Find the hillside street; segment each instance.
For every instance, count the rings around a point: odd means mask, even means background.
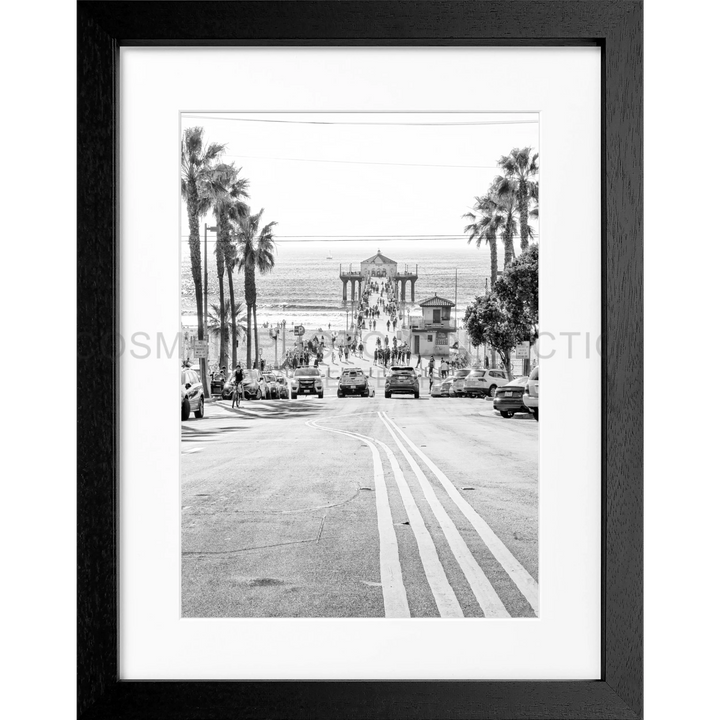
[[[535,617],[537,609],[537,508],[538,424],[527,414],[504,420],[493,410],[491,400],[428,397],[426,388],[419,400],[403,397],[383,398],[382,379],[375,379],[377,397],[337,399],[334,380],[327,380],[325,398],[244,402],[239,410],[222,401],[206,404],[206,418],[182,423],[182,509],[183,615],[187,617]]]

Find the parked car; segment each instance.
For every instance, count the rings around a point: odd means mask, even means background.
[[[279,374],[272,372],[264,372],[262,375],[266,388],[266,395],[267,399],[280,399],[279,388]]]
[[[248,370],[243,369],[243,395],[245,399],[264,399],[267,395],[267,385],[262,375],[255,369]],[[231,399],[234,388],[234,373],[227,381],[224,386],[222,392],[222,399]]]
[[[513,380],[497,390],[494,397],[493,404],[494,409],[498,411],[503,418],[512,418],[516,412],[530,412],[524,404],[522,399],[526,384],[528,380],[528,376],[524,376]]]
[[[245,396],[249,399],[266,399],[268,394],[267,385],[263,376],[257,369],[252,369],[249,371],[245,371],[245,375],[243,379],[243,383]]]
[[[278,392],[278,399],[289,399],[290,393],[287,379],[284,375],[280,373],[276,373],[276,381]]]
[[[443,379],[436,379],[432,387],[430,394],[431,397],[449,397],[450,393],[450,389],[452,384],[452,378]]]
[[[536,366],[531,372],[528,379],[523,396],[523,404],[530,410],[537,422],[539,419],[539,366]]]
[[[420,397],[419,380],[414,369],[409,366],[392,366],[390,375],[386,377],[385,388],[385,398],[390,398],[392,394],[412,394],[416,399]]]
[[[461,397],[465,396],[464,386],[466,377],[470,374],[471,370],[469,369],[459,369],[454,375],[450,377],[451,383],[449,387],[449,397]]]
[[[217,372],[212,374],[210,387],[211,395],[218,395],[222,396],[223,390],[226,383],[226,374],[223,372]]]
[[[188,419],[191,412],[194,412],[196,418],[204,418],[204,394],[202,384],[196,371],[185,367],[181,372],[181,420],[184,421]]]
[[[324,394],[324,388],[320,371],[314,367],[300,367],[296,369],[290,382],[290,388],[291,398],[296,399],[298,395],[309,394],[317,395],[318,398],[323,398]]]
[[[337,397],[342,398],[351,395],[358,395],[364,397],[375,397],[375,391],[361,368],[345,368],[342,372],[338,382]]]
[[[497,368],[489,369],[474,368],[465,378],[463,390],[466,395],[470,397],[484,397],[489,396],[494,397],[497,388],[505,385],[511,380],[505,371]]]

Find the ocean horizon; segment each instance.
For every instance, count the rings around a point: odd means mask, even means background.
[[[346,323],[346,310],[350,309],[350,288],[348,284],[348,304],[343,306],[342,295],[343,285],[339,277],[340,268],[359,270],[361,261],[373,256],[378,250],[398,264],[398,271],[417,269],[418,278],[415,289],[415,303],[410,303],[410,284],[406,285],[406,299],[411,315],[420,314],[418,303],[435,295],[456,302],[456,273],[457,277],[457,318],[461,320],[468,304],[484,291],[490,276],[490,252],[486,244],[479,248],[463,239],[438,238],[434,240],[329,240],[277,241],[276,264],[271,273],[257,276],[258,322],[272,324],[285,320],[287,325],[302,324],[309,329],[344,328]],[[196,311],[189,253],[183,243],[181,281],[181,306],[183,315],[195,315]],[[219,289],[213,246],[208,244],[209,305],[219,301]],[[234,274],[236,298],[245,299],[241,275]]]

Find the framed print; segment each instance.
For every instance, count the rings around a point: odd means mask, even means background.
[[[641,3],[577,2],[235,2],[82,2],[78,3],[79,365],[79,710],[85,717],[366,716],[447,717],[635,717],[642,713],[642,443]],[[114,388],[112,403],[91,403],[101,386]],[[539,364],[543,364],[543,421],[539,417]],[[98,373],[97,357],[113,357]]]

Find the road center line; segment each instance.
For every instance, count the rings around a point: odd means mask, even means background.
[[[485,521],[466,500],[448,478],[433,462],[429,457],[418,448],[386,413],[382,413],[380,418],[391,424],[405,441],[415,452],[438,479],[447,493],[471,524],[490,551],[525,597],[537,616],[539,607],[538,590],[538,583],[515,557]]]
[[[429,584],[437,605],[440,617],[464,617],[464,613],[448,580],[444,569],[438,556],[436,547],[426,526],[397,460],[390,448],[380,440],[374,439],[384,449],[390,462],[400,494],[408,516],[409,521],[417,542],[420,557]]]
[[[489,618],[509,618],[510,616],[495,590],[442,505],[422,470],[400,441],[380,411],[379,416],[410,465],[417,478],[421,488],[447,540],[449,545],[461,568],[485,616]]]
[[[380,454],[373,443],[364,439],[360,440],[370,448],[373,457],[376,505],[378,524],[380,551],[380,570],[385,612],[385,616],[394,618],[411,617],[405,587],[403,582],[396,534],[392,519],[387,489],[385,482]],[[316,421],[308,421],[307,425],[316,429],[348,436],[355,437],[350,433],[318,425]]]

